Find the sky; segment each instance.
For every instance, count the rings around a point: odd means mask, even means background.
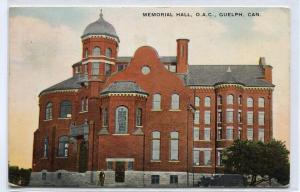
[[[273,82],[276,86],[273,95],[273,130],[275,138],[286,142],[288,149],[290,145],[289,137],[290,133],[290,76],[289,72],[290,60],[290,35],[289,10],[285,8],[229,8],[215,7],[205,8],[201,7],[169,8],[164,7],[132,8],[103,8],[104,19],[114,26],[120,39],[118,56],[133,56],[136,49],[141,46],[149,45],[155,48],[160,56],[176,56],[176,38],[190,38],[189,49],[189,64],[193,65],[233,64],[245,65],[250,64],[258,64],[259,57],[265,56],[267,64],[273,65]],[[38,127],[38,96],[40,92],[50,86],[68,78],[72,75],[71,65],[80,61],[82,48],[80,37],[88,24],[98,19],[100,7],[81,8],[69,7],[60,8],[56,7],[50,8],[18,8],[10,8],[9,29],[9,159],[10,164],[27,168],[31,167],[32,159],[33,133]],[[160,13],[170,12],[174,15],[179,12],[189,12],[193,17],[142,17],[145,12]],[[244,17],[220,17],[219,13],[236,13],[242,12]],[[196,13],[203,13],[211,12],[217,17],[196,17]],[[261,14],[256,17],[247,17],[248,12]]]

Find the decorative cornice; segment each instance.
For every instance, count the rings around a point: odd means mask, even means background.
[[[212,86],[189,86],[189,88],[194,89],[213,89],[224,88],[232,86],[243,89],[249,89],[264,90],[274,90],[274,87],[258,87],[260,86],[253,87],[249,87],[239,84],[218,84],[220,85]]]
[[[103,38],[113,40],[119,43],[119,39],[111,36],[105,35],[99,35],[93,34],[95,35],[89,35],[82,37],[82,40],[85,40],[91,38]]]
[[[46,91],[42,92],[39,96],[46,95],[44,94],[57,93],[74,92],[78,92],[79,89],[66,89],[62,90],[56,90]]]
[[[148,95],[147,94],[137,93],[105,93],[107,94],[102,94],[101,97],[105,97],[116,96],[130,96],[145,97],[145,99]]]
[[[110,61],[102,59],[88,59],[84,61],[82,61],[82,64],[86,64],[90,62],[101,62],[110,64],[115,65],[115,61]]]

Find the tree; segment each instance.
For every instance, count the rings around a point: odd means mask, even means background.
[[[222,162],[224,165],[224,172],[231,174],[240,174],[246,177],[250,176],[251,180],[246,183],[251,186],[255,186],[263,182],[269,182],[269,185],[271,185],[271,180],[275,178],[279,184],[286,185],[289,183],[289,157],[288,159],[289,152],[286,148],[283,142],[274,140],[272,140],[268,143],[259,142],[253,141],[246,141],[236,140],[233,145],[226,149],[222,153]]]
[[[21,168],[20,170],[18,166],[10,166],[9,164],[9,182],[17,185],[26,186],[29,184],[31,172],[31,169],[27,169]]]

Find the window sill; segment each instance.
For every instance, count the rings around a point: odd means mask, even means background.
[[[58,157],[58,156],[55,158],[60,159],[67,159],[69,157]]]
[[[41,160],[48,160],[48,157],[43,157],[41,158],[39,159]]]
[[[87,113],[89,111],[80,111],[79,114]]]
[[[111,135],[116,136],[126,136],[131,135],[127,133],[121,134],[123,133],[116,133]]]
[[[211,142],[211,140],[202,140],[198,139],[200,140],[195,140],[193,141],[206,142]]]
[[[217,168],[224,168],[224,166],[222,165],[216,165]]]
[[[72,117],[68,117],[64,118],[57,118],[60,120],[70,120],[71,118]]]
[[[45,122],[52,121],[54,119],[44,119],[46,120],[42,120]]]
[[[136,128],[143,128],[143,126],[140,126],[136,125]]]
[[[149,162],[156,163],[160,163],[162,161],[160,160],[152,160]]]
[[[193,167],[207,168],[211,168],[213,166],[211,165],[193,165]]]
[[[180,163],[180,161],[178,160],[170,160],[167,162],[172,163]]]
[[[151,111],[156,112],[161,112],[163,110],[161,109],[151,109]]]
[[[178,109],[170,109],[169,111],[174,112],[178,112],[182,110]]]

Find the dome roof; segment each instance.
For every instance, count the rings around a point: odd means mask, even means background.
[[[89,24],[85,29],[83,33],[82,38],[89,35],[105,35],[110,36],[116,38],[119,42],[119,39],[117,35],[116,31],[112,24],[111,24],[103,19],[103,16],[102,11],[98,20],[94,22]]]

